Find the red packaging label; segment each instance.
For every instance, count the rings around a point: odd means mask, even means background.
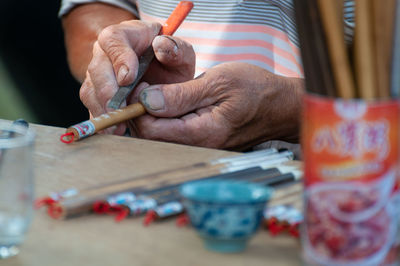
[[[303,249],[306,260],[322,265],[380,265],[388,263],[389,256],[397,247],[397,242],[399,211],[399,180],[398,176],[399,150],[399,105],[398,101],[369,102],[358,100],[329,99],[307,95],[304,100],[302,139],[305,185],[305,221],[302,234]]]

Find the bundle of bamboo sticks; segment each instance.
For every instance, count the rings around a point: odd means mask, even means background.
[[[400,45],[400,4],[398,0],[356,0],[352,1],[334,0],[295,0],[295,10],[306,82],[308,91],[314,93],[331,97],[338,97],[346,99],[359,98],[366,100],[396,98],[400,97],[400,79],[399,75]],[[343,13],[346,6],[346,12],[354,12],[354,29],[353,42],[349,44],[345,43],[344,24],[345,20]]]
[[[40,207],[44,205],[48,205],[48,212],[51,217],[58,219],[63,219],[87,213],[92,209],[94,203],[100,201],[105,201],[111,196],[127,192],[131,192],[136,195],[157,194],[161,194],[159,196],[176,192],[176,188],[181,184],[186,181],[203,179],[209,177],[215,177],[220,175],[229,174],[228,178],[237,178],[256,175],[260,175],[264,178],[272,178],[293,170],[298,168],[288,166],[280,165],[293,159],[293,153],[290,151],[282,151],[280,152],[275,149],[267,149],[230,157],[226,157],[211,161],[198,163],[179,168],[171,169],[164,171],[141,176],[133,177],[108,183],[81,189],[72,188],[61,192],[52,193],[47,197],[41,198],[36,201],[36,207]],[[279,167],[286,170],[278,175],[271,175],[268,169],[272,167]]]

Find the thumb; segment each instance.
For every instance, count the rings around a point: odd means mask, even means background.
[[[174,84],[156,85],[150,86],[142,90],[139,95],[139,100],[150,114],[160,117],[174,117],[183,115],[200,108],[213,104],[216,100],[214,96],[210,94],[210,90],[205,86],[206,82],[201,79],[195,79],[182,83]]]

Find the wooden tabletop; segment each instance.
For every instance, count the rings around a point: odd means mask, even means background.
[[[147,227],[142,226],[142,218],[129,218],[117,224],[112,217],[91,214],[64,220],[55,220],[46,215],[45,209],[36,210],[32,225],[21,248],[20,255],[0,262],[1,265],[16,266],[39,266],[54,265],[61,266],[94,265],[98,266],[107,265],[161,265],[165,266],[186,265],[247,265],[300,265],[300,250],[298,240],[287,236],[271,237],[266,230],[260,230],[250,242],[248,247],[244,252],[235,254],[220,254],[204,249],[202,241],[191,227],[177,227],[174,219],[154,223]],[[74,187],[79,189],[108,182],[179,167],[234,154],[225,151],[201,148],[122,137],[106,135],[96,135],[82,141],[67,145],[60,142],[59,137],[66,129],[46,126],[30,125],[36,132],[35,157],[35,189],[36,197],[43,197],[49,193]]]

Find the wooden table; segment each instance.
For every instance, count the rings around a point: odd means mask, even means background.
[[[219,254],[204,249],[202,241],[190,227],[179,228],[175,224],[175,219],[154,223],[147,227],[142,226],[142,218],[132,218],[116,223],[111,216],[88,215],[66,220],[55,220],[46,215],[45,209],[35,211],[34,220],[18,256],[0,262],[0,265],[52,266],[103,265],[174,265],[230,265],[300,265],[300,250],[298,240],[287,236],[270,237],[266,230],[261,230],[250,242],[246,251],[236,254]],[[65,130],[61,128],[35,125],[31,125],[36,131],[35,161],[36,197],[46,196],[49,192],[58,191],[72,187],[82,188],[98,184],[173,168],[231,155],[229,152],[122,137],[106,135],[97,135],[76,143],[67,145],[60,142],[59,137]]]

